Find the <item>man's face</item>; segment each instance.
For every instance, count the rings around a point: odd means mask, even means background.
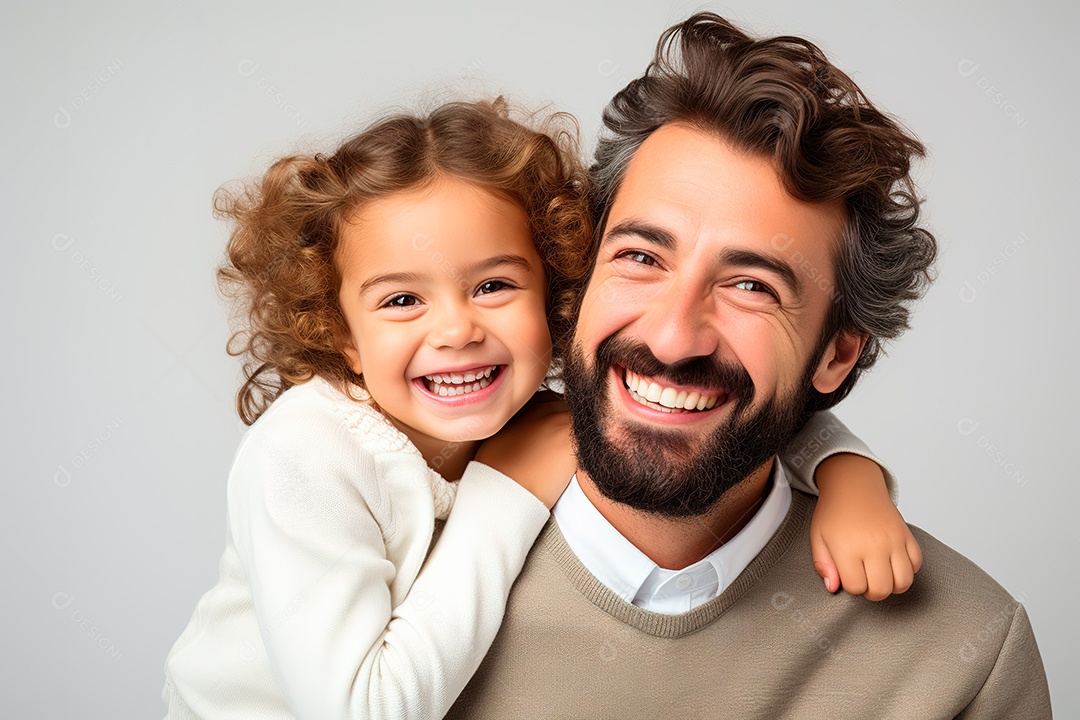
[[[581,467],[605,496],[639,509],[666,515],[695,515],[710,509],[725,491],[764,466],[803,424],[811,386],[826,394],[840,384],[857,357],[862,342],[841,337],[822,344],[821,334],[834,291],[833,255],[843,226],[840,205],[803,203],[787,194],[769,160],[735,151],[728,143],[683,125],[667,125],[653,133],[635,153],[611,207],[594,269],[582,303],[565,379]]]

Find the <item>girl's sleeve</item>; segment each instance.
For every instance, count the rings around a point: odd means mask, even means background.
[[[878,464],[883,472],[889,493],[895,504],[898,499],[898,487],[892,474],[884,462],[880,459],[831,412],[823,411],[814,414],[803,428],[779,454],[793,487],[817,496],[818,490],[813,476],[818,465],[830,456],[841,453],[850,453],[862,456]]]
[[[549,510],[522,487],[488,467],[473,462],[460,482],[456,504],[436,545],[401,605],[392,608],[390,587],[397,570],[385,551],[398,533],[425,532],[424,524],[403,516],[376,480],[382,458],[368,455],[347,439],[312,443],[312,433],[333,436],[342,430],[328,427],[269,436],[240,448],[230,481],[230,517],[238,552],[250,579],[255,608],[269,660],[288,705],[297,718],[442,718],[473,674],[499,630],[509,592],[537,535],[549,518]]]

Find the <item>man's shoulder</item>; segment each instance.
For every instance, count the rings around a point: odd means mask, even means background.
[[[817,668],[820,682],[835,683],[841,678],[852,687],[891,687],[948,689],[954,715],[967,708],[1024,706],[1048,708],[1045,673],[1024,605],[977,564],[921,528],[910,527],[923,552],[923,563],[909,591],[875,602],[841,592],[833,596],[824,591],[810,560],[809,522],[804,512],[813,509],[814,499],[795,492],[794,514],[799,520],[796,540],[779,563],[761,576],[744,612],[760,631],[791,637],[791,626],[803,631],[795,635],[822,652]],[[922,702],[917,694],[897,691],[902,706]],[[1041,712],[995,715],[1005,717],[1049,717]]]
[[[985,659],[995,657],[1012,631],[1030,634],[1030,624],[1019,600],[973,561],[921,528],[909,525],[922,550],[923,563],[909,590],[876,603],[841,592],[834,597],[823,592],[816,571],[810,570],[809,521],[801,526],[799,540],[775,571],[766,575],[764,589],[777,585],[797,589],[784,590],[821,614],[822,619],[828,617],[849,629],[853,637],[881,637],[887,645],[893,638],[903,638],[904,643],[915,642],[922,651],[968,660],[978,655]],[[816,499],[804,496],[811,511]]]
[[[922,550],[923,564],[908,592],[885,600],[885,606],[900,615],[917,614],[927,630],[938,633],[956,644],[956,657],[964,662],[973,662],[979,655],[986,659],[996,657],[1011,635],[1032,636],[1030,622],[1022,604],[1024,593],[1015,596],[973,561],[920,527],[909,525]]]
[[[1019,602],[1004,587],[973,561],[920,527],[908,524],[923,553],[923,568],[917,573],[912,589],[919,585],[932,586],[942,599],[969,608],[981,606],[999,608],[1004,605],[1018,606]]]
[[[909,523],[908,525],[919,544],[923,555],[923,563],[909,592],[891,596],[881,603],[866,602],[871,607],[882,605],[886,606],[904,601],[932,602],[934,606],[942,605],[942,610],[949,608],[961,611],[983,608],[996,610],[1008,605],[1014,608],[1020,604],[1004,587],[972,560],[923,529]],[[795,490],[792,495],[802,498],[812,512],[818,499]],[[802,527],[804,549],[809,553],[809,519]]]

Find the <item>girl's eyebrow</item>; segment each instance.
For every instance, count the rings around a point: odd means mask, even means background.
[[[510,254],[504,254],[495,256],[467,265],[459,272],[454,267],[443,263],[436,263],[433,259],[433,264],[448,273],[459,277],[465,275],[482,272],[489,271],[502,266],[509,265],[529,273],[533,273],[533,267],[524,256]],[[423,282],[427,276],[414,272],[397,272],[377,275],[366,280],[359,288],[359,294],[364,294],[376,286],[384,284],[403,284]]]
[[[465,266],[464,271],[468,273],[488,271],[504,265],[511,265],[530,273],[533,271],[532,265],[523,256],[511,254],[505,254],[494,256],[478,262]]]
[[[375,286],[382,284],[388,284],[415,283],[423,280],[423,276],[419,273],[407,272],[400,272],[398,273],[388,273],[375,276],[365,281],[359,288],[359,294],[363,294]]]

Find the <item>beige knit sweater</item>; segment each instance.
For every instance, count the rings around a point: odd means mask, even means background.
[[[553,520],[541,533],[511,594],[504,623],[486,659],[447,717],[454,718],[851,718],[861,720],[884,718],[1050,718],[1049,688],[1025,609],[976,565],[919,529],[913,528],[926,559],[911,591],[876,604],[844,593],[833,596],[824,591],[810,559],[809,524],[815,499],[796,491],[788,518],[762,552],[721,596],[687,613],[673,616],[647,612],[622,600],[590,574],[571,551]]]

